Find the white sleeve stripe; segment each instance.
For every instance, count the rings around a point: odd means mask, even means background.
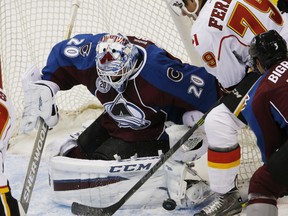
[[[281,117],[282,117],[286,124],[287,122],[288,124],[288,121],[281,112],[276,106],[275,104],[272,103],[274,102],[270,101],[270,104],[274,107],[275,111],[276,109],[277,111]]]

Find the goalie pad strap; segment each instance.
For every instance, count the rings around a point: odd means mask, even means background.
[[[271,158],[268,160],[268,164],[267,162],[269,172],[272,174],[272,178],[277,182],[287,187],[288,187],[288,170],[285,164],[288,164],[288,156],[287,158],[288,152],[288,141],[286,141],[286,143],[279,148],[279,150],[272,154]]]

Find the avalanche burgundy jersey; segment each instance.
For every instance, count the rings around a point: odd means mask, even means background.
[[[257,138],[257,142],[262,154],[263,161],[265,161],[288,139],[288,104],[287,100],[288,96],[288,59],[275,65],[267,71],[264,74],[256,83],[248,95],[246,103],[243,112],[242,112],[247,121]]]
[[[250,42],[255,35],[273,29],[277,31],[288,41],[287,28],[287,13],[281,15],[277,7],[270,0],[211,0],[206,2],[199,15],[199,16],[193,24],[191,34],[192,38],[192,42],[196,50],[201,57],[203,65],[209,73],[215,76],[224,88],[229,88],[239,83],[245,75],[245,71],[249,58],[248,51]]]
[[[185,64],[151,42],[135,37],[128,37],[131,42],[136,45],[140,53],[142,63],[132,75],[129,79],[127,86],[124,92],[120,93],[118,92],[98,77],[95,60],[97,43],[105,34],[82,34],[61,42],[54,46],[48,58],[47,63],[42,72],[43,74],[42,79],[51,81],[57,84],[61,90],[67,90],[77,85],[82,84],[87,87],[91,94],[95,95],[102,104],[106,112],[104,116],[103,126],[108,130],[111,136],[128,141],[138,141],[164,139],[164,124],[165,121],[172,121],[178,124],[182,124],[182,116],[185,111],[197,110],[204,113],[218,100],[218,85],[215,77],[206,72],[204,68]]]

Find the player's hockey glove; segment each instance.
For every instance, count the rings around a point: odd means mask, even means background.
[[[40,117],[44,120],[49,127],[54,127],[58,123],[59,117],[58,111],[57,107],[55,103],[55,94],[59,89],[58,85],[54,83],[49,81],[40,80],[35,82],[31,82],[25,85],[24,90],[24,109],[22,117],[22,120],[20,128],[20,132],[23,133],[29,132],[35,128]]]

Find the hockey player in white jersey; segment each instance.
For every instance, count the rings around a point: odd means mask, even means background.
[[[14,108],[11,101],[0,87],[0,145],[0,216],[17,216],[24,215],[23,209],[18,203],[16,199],[12,196],[11,189],[9,185],[9,182],[7,178],[4,174],[5,161],[7,148],[8,148],[8,142],[12,134],[15,122],[15,117]]]
[[[207,116],[205,123],[205,129],[207,136],[209,145],[208,152],[208,172],[210,185],[211,189],[218,194],[213,202],[212,202],[196,215],[201,216],[224,215],[232,215],[241,211],[241,198],[235,183],[240,163],[240,148],[237,138],[237,130],[245,126],[246,123],[240,111],[244,96],[259,76],[255,72],[249,73],[249,55],[248,51],[250,42],[255,35],[271,29],[275,29],[287,40],[288,36],[287,31],[287,13],[282,14],[274,4],[268,0],[259,1],[255,0],[179,0],[174,0],[179,4],[171,3],[172,9],[178,7],[175,11],[180,15],[179,10],[179,6],[183,16],[184,15],[191,17],[194,21],[191,31],[192,42],[196,51],[200,55],[203,65],[207,71],[216,77],[220,83],[224,92],[228,94],[229,99],[212,110]],[[246,84],[238,84],[244,82]]]

